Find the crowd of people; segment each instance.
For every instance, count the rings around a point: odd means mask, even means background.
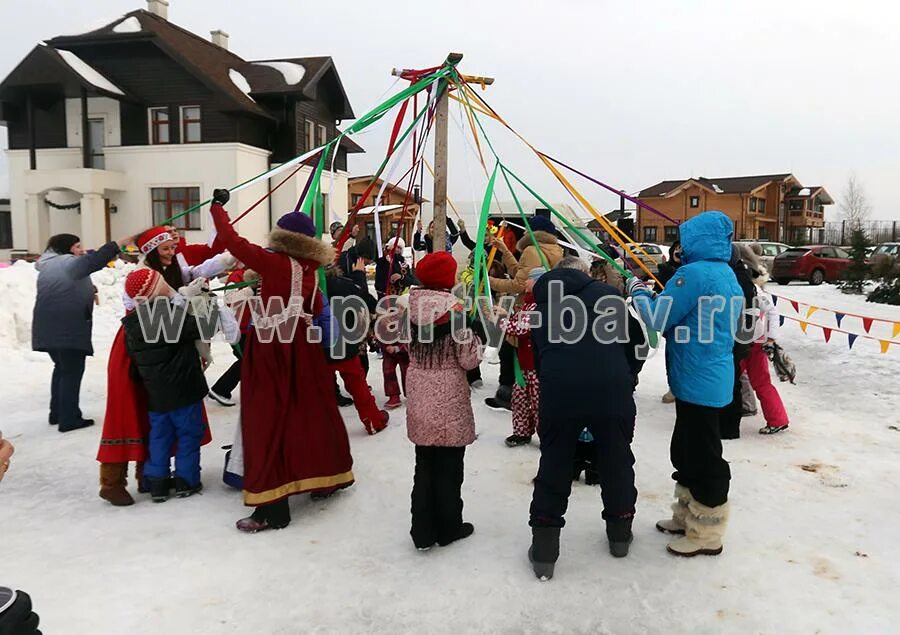
[[[740,417],[747,413],[743,388],[747,383],[762,403],[767,435],[788,428],[786,410],[769,376],[768,352],[777,335],[777,317],[764,287],[767,273],[753,252],[732,248],[733,222],[721,212],[705,212],[683,223],[655,287],[625,273],[615,250],[591,263],[565,250],[550,219],[535,215],[518,242],[489,231],[473,240],[462,223],[447,232],[447,251],[433,251],[433,226],[413,241],[427,254],[414,263],[404,257],[405,242],[397,235],[380,246],[333,224],[330,243],[318,238],[311,217],[296,211],[280,217],[265,246],[241,238],[229,220],[227,190],[215,190],[211,211],[217,239],[210,245],[187,245],[172,227],[157,227],[85,254],[76,236],[53,236],[40,260],[33,338],[34,349],[47,352],[54,362],[49,421],[63,433],[91,425],[77,405],[85,357],[91,354],[91,317],[94,295],[89,276],[115,258],[123,246],[136,243],[142,262],[125,280],[124,317],[109,354],[106,410],[98,455],[101,498],[118,507],[134,504],[126,479],[132,462],[138,491],[159,503],[201,491],[200,451],[211,438],[205,400],[240,409],[240,424],[225,468],[238,482],[251,513],[236,522],[237,529],[250,533],[287,527],[291,520],[289,497],[305,493],[322,499],[354,484],[350,443],[340,407],[353,405],[367,433],[380,434],[405,398],[407,436],[415,447],[410,536],[417,550],[447,545],[474,534],[474,526],[462,519],[465,448],[476,440],[471,387],[480,385],[487,326],[454,289],[472,279],[473,257],[461,272],[448,247],[458,240],[474,253],[478,240],[497,253],[486,281],[494,297],[513,296],[512,309],[500,319],[499,386],[486,405],[510,413],[509,448],[526,446],[539,437],[540,457],[530,510],[532,542],[527,554],[539,579],[552,578],[572,485],[584,473],[586,483],[600,486],[610,554],[619,558],[628,555],[637,498],[632,442],[637,414],[634,396],[652,330],[663,334],[669,391],[662,399],[676,407],[671,449],[675,485],[673,515],[655,527],[674,536],[667,551],[678,556],[719,555],[728,518],[729,467],[722,455],[722,439],[739,437]],[[559,311],[559,300],[581,302],[591,323],[610,319],[609,306],[624,306],[618,338],[606,338],[590,332],[575,340],[558,335],[576,329],[572,315]],[[210,320],[233,346],[235,360],[210,388],[204,375],[209,362]],[[159,338],[146,331],[146,317],[162,303],[183,327],[175,337]],[[386,297],[390,300],[387,323],[409,321],[408,338],[392,339],[372,327]],[[737,316],[700,300],[711,297],[742,300],[764,318],[756,321],[751,308]],[[370,352],[380,357],[384,389],[382,405],[368,384]],[[349,321],[331,313],[336,299],[351,299],[364,308]],[[0,438],[0,479],[8,466],[12,448]],[[709,325],[709,338],[681,335],[700,324]],[[226,291],[220,298],[210,292],[210,279],[223,279]],[[361,339],[335,346],[348,329],[364,333]],[[375,263],[374,295],[370,290],[365,266]],[[197,309],[198,298],[213,308],[214,317]],[[743,328],[751,337],[734,337]]]

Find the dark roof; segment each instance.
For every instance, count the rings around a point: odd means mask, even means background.
[[[828,193],[822,186],[809,186],[807,187],[795,187],[788,191],[785,196],[786,198],[803,199],[818,198],[824,204],[833,204],[834,202],[830,195]]]
[[[344,148],[348,153],[365,153],[365,150],[348,136],[343,136],[340,141],[340,146]]]
[[[783,181],[793,176],[789,173],[780,174],[749,176],[708,178],[704,177],[698,177],[680,180],[664,181],[640,191],[639,197],[655,197],[664,196],[669,192],[683,185],[689,181],[693,181],[717,194],[738,194],[751,192],[772,181]]]
[[[68,97],[79,97],[82,88],[86,88],[91,94],[100,94],[118,98],[128,97],[126,93],[108,79],[102,78],[121,92],[114,92],[92,83],[65,61],[59,51],[40,43],[20,62],[0,84],[0,96],[11,96],[21,89],[34,87],[37,77],[40,84],[62,86],[64,94]],[[103,77],[100,73],[86,64],[83,60],[78,60],[99,77]]]
[[[352,119],[354,115],[331,57],[293,58],[274,60],[247,61],[237,55],[146,10],[135,10],[101,28],[82,35],[57,37],[48,41],[49,45],[58,48],[68,48],[95,42],[151,39],[209,87],[227,96],[241,110],[269,118],[269,114],[254,101],[253,97],[274,94],[294,94],[306,99],[317,99],[317,84],[327,76],[330,87],[338,93],[338,103],[333,104],[340,119]],[[300,83],[290,85],[279,70],[260,65],[264,62],[286,62],[300,65],[305,69]],[[251,87],[250,96],[246,95],[230,78],[231,69],[241,74]],[[124,22],[133,23],[134,18],[140,24],[140,32],[129,29],[119,32],[114,29]]]

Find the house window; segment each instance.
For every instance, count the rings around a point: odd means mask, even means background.
[[[181,139],[182,143],[199,143],[201,140],[201,111],[200,106],[183,106],[180,108],[181,128]]]
[[[799,211],[803,209],[803,200],[790,200],[788,203],[788,209],[791,211]]]
[[[665,244],[670,244],[678,239],[678,227],[674,226],[664,226],[664,238]]]
[[[153,221],[155,225],[162,225],[172,217],[199,203],[200,199],[200,192],[199,187],[174,187],[170,188],[151,188]],[[192,230],[201,230],[200,222],[201,214],[199,208],[176,220],[172,223],[179,229]]]
[[[657,239],[657,226],[645,226],[643,232],[644,230],[644,242],[656,243]]]
[[[305,150],[309,151],[313,150],[316,146],[315,141],[315,128],[314,123],[310,120],[304,120],[304,133],[306,146]]]
[[[372,198],[372,206],[376,206],[377,204],[377,195],[373,195]]]
[[[361,194],[353,194],[351,197],[351,203],[353,207],[356,207],[359,203],[361,199]]]
[[[149,109],[150,144],[166,144],[170,143],[170,132],[169,109],[166,107],[154,107]]]
[[[690,199],[690,207],[693,208],[698,208],[700,204],[700,197],[698,196],[691,196]]]
[[[2,211],[0,214],[0,249],[11,249],[13,245],[13,239],[11,217],[11,211]]]
[[[757,209],[759,213],[764,213],[766,209],[766,201],[764,198],[760,198],[759,200],[758,198],[758,204]]]
[[[327,138],[327,130],[326,126],[319,124],[317,127],[318,134],[317,139],[317,146],[322,146],[326,144]]]
[[[105,156],[104,152],[105,130],[105,122],[103,118],[88,119],[89,130],[88,147],[91,160],[90,167],[96,169],[105,169]]]

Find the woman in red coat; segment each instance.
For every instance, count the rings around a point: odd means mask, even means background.
[[[241,371],[241,423],[243,434],[244,472],[243,486],[245,504],[256,508],[251,516],[238,521],[237,529],[248,532],[287,527],[290,521],[288,496],[307,492],[327,494],[353,484],[352,461],[347,433],[336,403],[333,381],[321,343],[311,341],[307,330],[312,318],[322,311],[322,296],[318,288],[317,267],[335,260],[335,253],[332,247],[315,238],[315,228],[309,216],[295,211],[281,217],[269,238],[269,249],[252,244],[236,233],[223,206],[229,199],[228,190],[215,190],[211,212],[220,242],[237,258],[260,275],[260,303],[251,304],[253,327],[248,336]]]

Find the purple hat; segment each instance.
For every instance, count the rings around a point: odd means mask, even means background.
[[[311,217],[301,212],[291,212],[282,216],[276,223],[277,227],[284,230],[301,234],[312,237],[316,236],[316,229]]]

